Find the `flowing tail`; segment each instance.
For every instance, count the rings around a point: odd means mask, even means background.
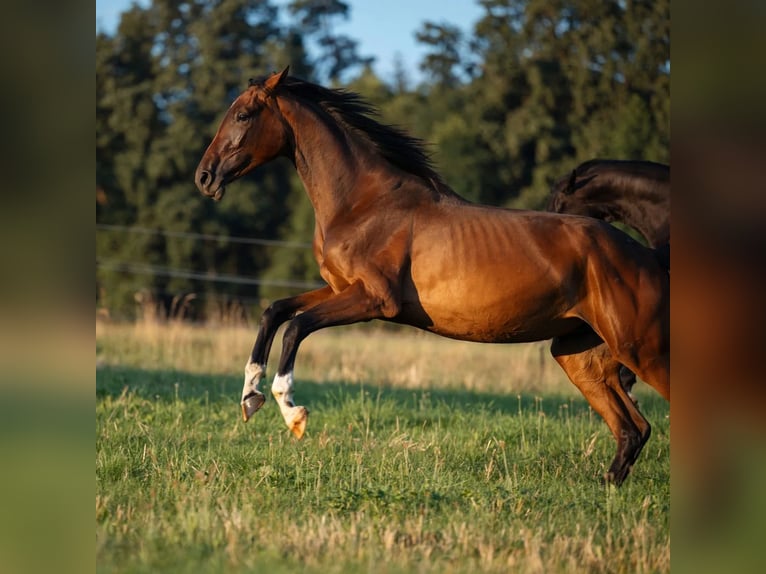
[[[670,274],[670,242],[653,249],[656,257],[661,266]]]

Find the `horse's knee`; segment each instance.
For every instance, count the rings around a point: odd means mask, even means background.
[[[287,315],[284,300],[278,300],[269,305],[264,311],[261,317],[261,327],[267,329],[278,326],[286,320],[290,318],[288,313]]]

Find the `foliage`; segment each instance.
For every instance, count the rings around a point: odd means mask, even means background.
[[[96,35],[96,208],[99,305],[115,315],[133,315],[135,294],[143,289],[166,301],[185,293],[197,293],[196,315],[205,316],[205,302],[222,299],[252,301],[283,295],[290,287],[276,288],[273,283],[319,280],[309,252],[283,246],[273,248],[186,235],[250,237],[303,243],[312,241],[313,217],[292,167],[286,160],[262,167],[233,186],[225,201],[216,205],[197,194],[193,184],[193,171],[229,102],[246,86],[247,78],[290,66],[293,74],[321,83],[348,86],[380,106],[383,121],[400,125],[431,144],[436,164],[446,181],[466,199],[496,205],[536,209],[542,208],[551,183],[582,161],[598,157],[669,162],[669,0],[572,0],[479,0],[484,12],[469,34],[447,22],[424,22],[416,36],[428,49],[420,65],[425,79],[414,87],[401,65],[392,79],[377,78],[371,67],[372,59],[359,54],[356,39],[334,33],[334,24],[349,16],[349,5],[342,1],[294,0],[281,9],[269,0],[154,0],[146,7],[134,4],[122,17],[116,33]],[[140,227],[161,233],[124,232],[102,225]],[[222,276],[267,279],[266,283],[222,281]]]
[[[310,63],[319,77],[326,78],[333,83],[337,83],[349,69],[361,66],[369,66],[375,58],[359,56],[357,49],[358,42],[350,37],[333,33],[331,21],[339,17],[347,19],[349,15],[349,7],[347,3],[340,0],[293,0],[288,7],[290,13],[297,18],[297,27],[305,37],[314,38],[318,47],[318,56]]]

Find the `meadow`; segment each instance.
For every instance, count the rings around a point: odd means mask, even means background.
[[[168,321],[141,321],[131,324],[96,321],[96,560],[98,572],[245,572],[286,573],[667,572],[670,568],[669,508],[670,504],[669,405],[647,386],[636,386],[641,407],[654,431],[630,477],[620,489],[602,484],[599,479],[613,457],[615,444],[607,428],[548,355],[548,344],[499,346],[456,342],[408,329],[383,329],[370,325],[331,329],[313,334],[301,346],[296,365],[296,401],[311,411],[305,439],[296,442],[285,426],[272,399],[245,425],[239,407],[243,368],[255,336],[255,328],[231,324],[194,326]],[[280,348],[276,339],[264,388],[269,388]]]

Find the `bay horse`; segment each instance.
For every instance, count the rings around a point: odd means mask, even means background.
[[[322,328],[378,319],[412,326],[447,337],[477,342],[514,343],[553,339],[552,355],[606,423],[617,441],[617,454],[603,479],[621,485],[650,435],[650,425],[619,384],[616,369],[625,363],[669,401],[669,278],[654,253],[614,227],[592,218],[489,207],[467,202],[447,186],[432,167],[422,141],[375,120],[376,109],[350,91],[329,89],[289,76],[288,69],[251,83],[231,104],[197,168],[194,181],[203,195],[221,201],[228,184],[275,157],[287,157],[295,166],[315,211],[313,252],[327,286],[274,302],[264,311],[252,352],[246,364],[241,406],[245,422],[264,404],[265,396],[259,388],[277,328],[287,321],[281,354],[271,390],[288,428],[300,439],[305,431],[309,410],[295,404],[293,376],[296,353],[303,338]]]
[[[652,248],[657,249],[665,264],[669,267],[670,251],[670,166],[650,161],[634,160],[592,159],[580,164],[567,176],[560,179],[552,186],[547,205],[548,211],[589,216],[609,222],[620,222],[634,228]],[[635,374],[625,367],[621,367],[619,373],[621,384],[634,400],[632,389],[636,381]]]

